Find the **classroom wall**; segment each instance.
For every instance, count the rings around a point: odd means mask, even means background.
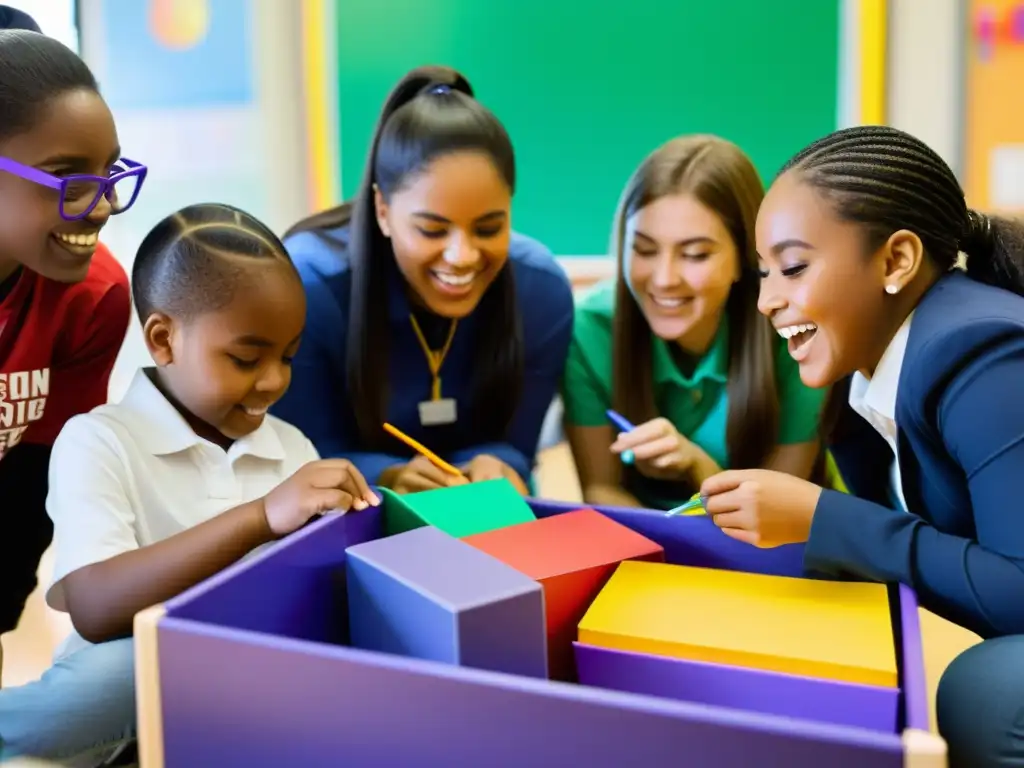
[[[135,248],[155,221],[180,205],[201,200],[222,200],[250,209],[280,231],[303,215],[341,199],[339,141],[346,141],[349,127],[336,115],[337,71],[328,62],[337,61],[337,0],[79,0],[82,54],[96,70],[116,114],[126,155],[148,163],[152,171],[145,192],[133,212],[113,220],[104,234],[119,259],[130,269]],[[957,87],[962,30],[957,30],[967,0],[889,0],[886,30],[889,81],[884,115],[889,122],[923,137],[958,169],[961,149],[961,94]],[[190,78],[195,82],[226,80],[222,75],[233,72],[238,86],[226,105],[210,94],[182,93],[180,82],[190,70],[179,58],[154,50],[150,40],[162,12],[179,31],[164,36],[186,56],[189,25],[235,26],[233,36],[205,35],[209,68]],[[847,125],[860,121],[861,22],[866,0],[841,0],[836,124]],[[46,33],[75,42],[70,0],[5,0],[36,14]],[[112,380],[112,395],[118,398],[135,370],[149,361],[134,323]],[[606,257],[571,259],[565,263],[571,275],[584,281],[609,274],[613,266]]]
[[[965,30],[965,0],[890,0],[888,7],[889,24],[888,55],[887,122],[924,140],[964,179],[963,143]]]
[[[1024,99],[1021,94],[1024,81],[1024,3],[1020,0],[969,0],[965,28],[968,32],[964,142],[966,166],[966,191],[973,207],[1014,215],[1024,214]]]
[[[95,72],[116,119],[124,155],[150,167],[146,185],[135,206],[123,216],[113,218],[104,231],[104,240],[129,272],[138,244],[156,222],[187,204],[212,201],[229,203],[248,211],[280,231],[306,213],[308,177],[305,161],[305,116],[303,112],[302,31],[297,6],[277,0],[80,0],[81,53]],[[111,380],[111,394],[116,398],[124,391],[136,369],[150,362],[135,318]]]

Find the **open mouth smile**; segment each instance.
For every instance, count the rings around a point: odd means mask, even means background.
[[[815,323],[805,323],[784,326],[776,328],[780,336],[787,341],[787,348],[792,358],[798,362],[806,359],[810,345],[816,335],[818,329]]]

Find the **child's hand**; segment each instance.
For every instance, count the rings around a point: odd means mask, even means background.
[[[467,482],[466,478],[453,475],[437,467],[429,460],[422,456],[416,456],[399,470],[391,486],[394,491],[401,494],[418,492],[464,484]]]
[[[468,464],[461,468],[471,482],[478,482],[503,478],[508,479],[520,494],[528,496],[528,489],[516,471],[504,462],[492,455],[482,454],[473,458]]]
[[[379,504],[380,500],[371,490],[364,477],[349,461],[341,459],[329,459],[309,462],[263,498],[263,503],[268,526],[275,535],[284,536],[298,529],[315,516],[333,510],[365,509]]]

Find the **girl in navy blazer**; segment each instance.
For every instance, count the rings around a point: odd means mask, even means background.
[[[791,475],[758,470],[723,472],[704,483],[708,511],[726,534],[762,547],[806,541],[805,565],[809,572],[837,578],[860,578],[911,585],[925,607],[987,638],[952,662],[940,684],[937,707],[939,729],[949,744],[950,766],[1024,766],[1024,515],[1020,511],[1024,460],[1024,286],[1024,228],[968,209],[956,177],[940,158],[919,140],[889,127],[863,126],[835,132],[804,149],[783,168],[760,208],[756,236],[762,274],[759,307],[785,339],[807,385],[833,388],[827,439],[852,495],[824,489]]]

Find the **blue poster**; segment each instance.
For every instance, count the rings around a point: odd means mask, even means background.
[[[253,102],[251,20],[248,0],[103,0],[102,11],[105,65],[100,85],[104,96],[113,109],[167,109],[243,105]]]

